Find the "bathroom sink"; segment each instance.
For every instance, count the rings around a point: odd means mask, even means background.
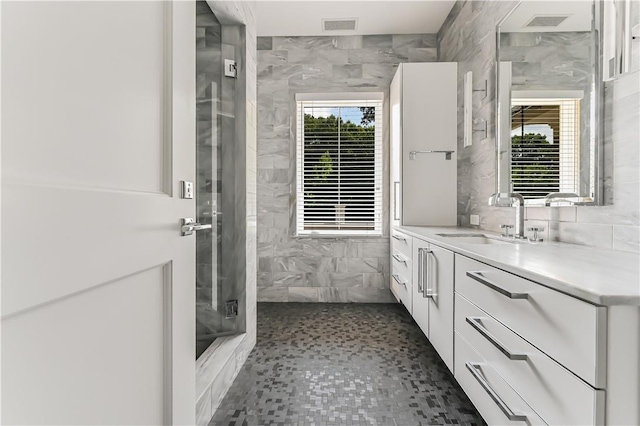
[[[482,234],[436,234],[436,235],[447,238],[454,238],[458,242],[477,244],[511,244],[517,242],[514,241],[503,239],[499,237],[490,235]]]

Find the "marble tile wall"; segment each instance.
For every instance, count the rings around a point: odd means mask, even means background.
[[[198,362],[197,380],[197,425],[207,425],[256,342],[257,302],[256,284],[257,266],[256,252],[257,248],[257,86],[256,82],[257,60],[255,2],[238,0],[206,2],[222,25],[223,46],[232,46],[234,50],[227,53],[234,55],[239,71],[231,89],[221,94],[222,99],[233,99],[233,110],[223,111],[226,116],[234,118],[222,124],[223,129],[233,133],[235,142],[231,153],[220,152],[233,175],[230,191],[223,191],[221,206],[233,206],[231,211],[223,212],[226,220],[222,230],[224,262],[234,280],[225,286],[238,299],[239,315],[236,321],[236,331],[240,334],[231,338],[222,338],[212,351],[219,352],[221,356],[212,356],[215,362]],[[206,383],[199,379],[207,377]]]
[[[605,195],[606,205],[594,207],[526,208],[526,226],[539,225],[544,227],[543,237],[550,240],[625,251],[640,252],[640,145],[639,141],[640,103],[640,72],[636,70],[614,81],[605,83],[605,171]],[[483,99],[474,98],[474,117],[488,122],[488,134],[486,138],[475,134],[472,147],[463,148],[462,115],[462,92],[458,92],[458,160],[458,223],[468,227],[470,214],[480,214],[481,229],[500,231],[499,224],[514,223],[514,209],[489,207],[486,201],[495,188],[495,43],[495,25],[518,2],[468,1],[458,0],[438,33],[439,61],[458,61],[459,88],[462,88],[463,75],[468,71],[473,71],[475,81],[489,80],[489,95]]]
[[[389,245],[388,210],[383,212],[386,225],[381,238],[299,238],[295,236],[295,140],[294,125],[295,107],[294,94],[301,92],[354,92],[359,91],[384,92],[387,108],[389,85],[399,62],[428,62],[437,60],[436,35],[387,35],[320,37],[258,37],[258,300],[282,302],[390,302],[395,300],[389,290]],[[384,161],[384,206],[388,206],[388,160]],[[388,159],[388,125],[386,117],[383,127],[384,158]]]

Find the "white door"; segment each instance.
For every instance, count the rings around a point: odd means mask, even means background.
[[[195,236],[181,237],[179,218],[195,216],[194,200],[180,199],[179,180],[195,181],[195,41],[194,4],[190,2],[2,2],[2,420],[4,424],[193,424],[195,420],[195,360],[194,300]]]

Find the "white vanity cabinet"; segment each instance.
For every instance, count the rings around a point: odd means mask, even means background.
[[[390,87],[390,127],[391,165],[390,196],[392,225],[411,225],[456,226],[457,202],[457,63],[405,63],[399,65]]]
[[[412,314],[412,298],[413,294],[412,287],[413,282],[412,277],[412,256],[413,238],[408,235],[394,229],[393,228],[391,242],[391,258],[390,260],[391,268],[390,289],[398,301],[403,304],[409,313]]]
[[[454,253],[415,237],[409,235],[392,228],[391,249],[391,272],[390,289],[398,301],[403,304],[434,347],[449,369],[453,373],[453,328],[454,314],[453,310],[454,292]]]
[[[453,354],[454,287],[454,253],[415,237],[413,243],[413,299],[413,318],[434,347],[449,369],[453,372]]]
[[[537,423],[541,418],[546,424],[580,425],[611,424],[636,424],[639,419],[638,384],[639,377],[638,356],[638,307],[605,307],[583,301],[532,281],[456,253],[455,266],[455,377],[488,423],[513,424]],[[489,380],[496,372],[508,386],[494,379],[496,387]],[[626,318],[627,324],[615,318],[619,313]],[[623,359],[636,361],[624,366],[619,363]],[[515,392],[523,401],[515,400],[509,389]]]

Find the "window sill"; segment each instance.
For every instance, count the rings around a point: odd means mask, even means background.
[[[298,239],[374,239],[389,238],[389,235],[377,234],[294,234],[291,238]]]

